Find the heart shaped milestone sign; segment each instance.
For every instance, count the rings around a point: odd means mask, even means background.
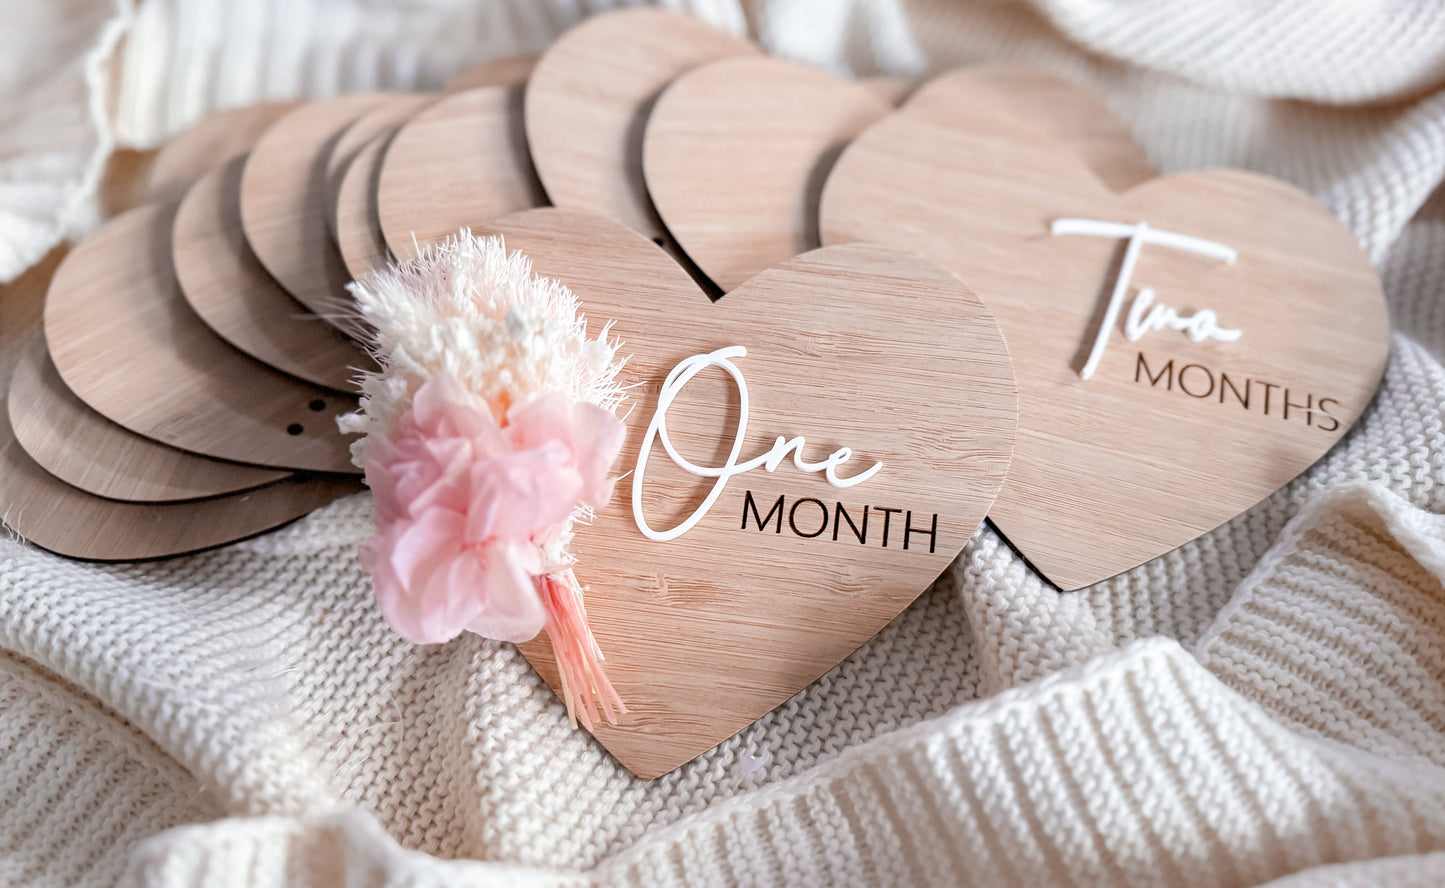
[[[1307,195],[1279,181],[1242,171],[1211,170],[1148,180],[1119,194],[1103,184],[1070,148],[1028,125],[979,105],[945,107],[926,103],[891,115],[870,127],[844,151],[825,186],[820,220],[825,245],[862,240],[918,249],[975,286],[998,319],[1013,358],[1020,391],[1019,439],[1010,475],[989,517],[1042,574],[1068,591],[1092,584],[1166,553],[1244,511],[1303,471],[1344,435],[1368,404],[1384,371],[1389,343],[1388,317],[1379,282],[1352,234]]]
[[[647,118],[642,147],[647,189],[661,218],[688,258],[725,292],[758,272],[819,245],[818,202],[830,167],[849,140],[894,109],[865,83],[843,81],[805,65],[769,57],[742,55],[708,63],[678,77],[662,92]],[[919,86],[906,101],[905,113],[936,107],[946,119],[952,107],[985,104],[1030,122],[1071,145],[1111,187],[1126,187],[1155,175],[1142,148],[1102,104],[1083,88],[1033,69],[983,66],[946,72]]]
[[[630,711],[616,725],[600,724],[592,732],[628,769],[649,780],[693,759],[802,690],[888,623],[941,573],[977,529],[1007,471],[1016,422],[1016,388],[1004,343],[987,309],[954,275],[918,256],[868,244],[815,250],[764,271],[713,304],[683,268],[646,237],[609,219],[541,208],[509,216],[494,225],[510,249],[526,253],[538,275],[558,279],[578,294],[593,336],[607,322],[627,359],[619,379],[628,390],[626,439],[614,470],[625,474],[609,504],[578,530],[573,546],[590,624],[606,657],[608,675]],[[555,690],[560,679],[545,635],[523,649]]]

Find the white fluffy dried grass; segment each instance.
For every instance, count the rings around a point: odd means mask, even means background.
[[[479,237],[464,229],[444,242],[425,247],[415,259],[374,274],[349,286],[360,319],[370,331],[371,351],[381,370],[361,375],[361,411],[342,418],[343,431],[388,437],[419,387],[444,369],[487,402],[500,425],[508,406],[551,391],[614,411],[624,398],[616,377],[622,363],[606,326],[590,339],[577,297],[562,283],[533,275],[530,261],[519,252],[508,254],[501,236]],[[353,444],[353,461],[362,466],[367,438]]]

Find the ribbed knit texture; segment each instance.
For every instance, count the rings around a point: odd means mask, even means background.
[[[1356,233],[1380,267],[1396,332],[1385,384],[1356,429],[1304,476],[1214,532],[1124,575],[1071,595],[1049,588],[986,525],[941,580],[875,638],[804,692],[694,762],[650,784],[634,780],[581,731],[513,647],[466,636],[444,646],[410,647],[384,627],[354,552],[370,528],[370,499],[354,496],[273,534],[201,555],[142,567],[76,564],[0,539],[0,883],[51,885],[881,885],[1433,885],[1445,883],[1445,281],[1445,150],[1442,18],[1429,4],[1205,4],[1184,1],[1038,0],[1037,4],[932,0],[699,0],[687,6],[736,31],[747,21],[770,50],[847,74],[910,73],[984,59],[1035,64],[1095,88],[1166,171],[1232,164],[1277,175],[1312,191]],[[46,76],[71,77],[91,57],[102,76],[49,113],[78,122],[73,132],[42,127],[28,111],[0,121],[0,172],[60,142],[76,202],[90,200],[82,168],[111,143],[151,145],[208,109],[259,99],[434,84],[465,59],[538,48],[598,2],[336,0],[145,0],[131,17],[98,0],[42,29],[67,50]],[[128,31],[122,48],[107,44],[106,21]]]

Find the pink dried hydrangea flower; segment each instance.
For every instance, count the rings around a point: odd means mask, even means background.
[[[589,339],[575,296],[557,282],[533,277],[525,257],[507,254],[500,238],[475,238],[464,232],[407,263],[372,276],[352,288],[382,371],[362,377],[362,411],[345,418],[344,428],[366,434],[352,451],[374,493],[377,533],[361,548],[383,615],[398,634],[416,643],[446,642],[464,630],[504,641],[525,641],[546,629],[556,652],[569,713],[588,725],[626,711],[602,670],[602,656],[590,632],[568,549],[574,521],[606,503],[612,492],[611,468],[622,445],[624,427],[614,412],[621,398],[615,377],[620,364],[606,330]]]

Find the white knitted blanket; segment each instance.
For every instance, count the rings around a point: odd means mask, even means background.
[[[845,74],[908,73],[985,60],[1032,63],[1097,89],[1166,172],[1221,164],[1261,170],[1309,189],[1356,232],[1382,271],[1396,333],[1383,390],[1355,430],[1304,477],[1209,535],[1127,574],[1078,593],[1060,594],[1039,581],[989,528],[982,529],[946,575],[884,631],[813,686],[700,759],[650,784],[635,780],[566,720],[563,708],[512,646],[465,637],[443,646],[411,647],[383,626],[354,550],[369,528],[369,498],[352,497],[281,531],[211,553],[142,567],[76,564],[0,539],[0,884],[31,885],[991,885],[1445,885],[1445,192],[1430,198],[1445,175],[1445,10],[1428,0],[1233,2],[851,0],[697,0],[681,5],[789,55]],[[256,100],[378,87],[432,86],[465,60],[539,48],[599,0],[143,0],[10,0],[0,21],[0,278],[14,277],[61,237],[93,223],[97,174],[112,145],[151,145],[208,110]]]

